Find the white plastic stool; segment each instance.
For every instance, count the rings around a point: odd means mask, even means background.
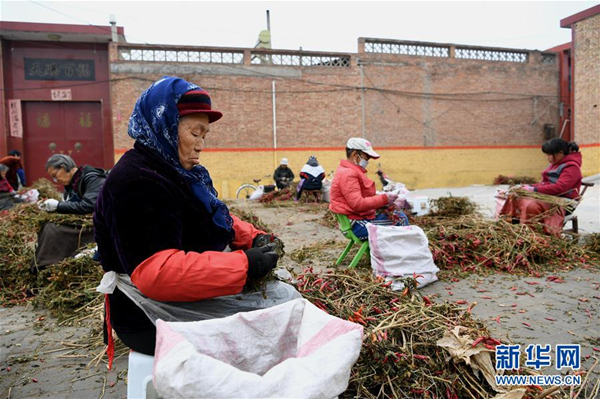
[[[152,382],[152,377],[154,358],[153,356],[146,355],[132,350],[129,354],[128,365],[128,373],[127,396],[128,399],[145,399],[156,396]]]

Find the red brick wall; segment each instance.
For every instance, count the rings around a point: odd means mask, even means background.
[[[540,52],[530,52],[527,63],[500,62],[368,53],[362,52],[352,55],[351,67],[309,67],[250,65],[227,66],[211,64],[185,64],[119,61],[114,47],[111,51],[112,75],[112,97],[115,140],[115,149],[128,149],[132,143],[126,133],[128,119],[137,98],[152,82],[164,75],[179,75],[207,89],[213,98],[214,107],[222,111],[225,118],[212,126],[207,144],[212,148],[273,148],[272,81],[276,81],[277,131],[277,147],[342,147],[348,137],[361,136],[361,72],[357,61],[364,65],[365,136],[379,147],[505,146],[510,145],[538,146],[543,142],[543,124],[553,124],[558,128],[558,106],[559,84],[557,64],[542,64]],[[387,90],[377,92],[373,87]]]
[[[574,118],[575,140],[581,144],[600,144],[600,13],[574,24],[571,28],[574,32],[574,94],[575,98],[574,111]]]

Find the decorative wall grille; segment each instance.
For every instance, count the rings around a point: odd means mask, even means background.
[[[243,52],[222,51],[200,51],[178,50],[148,49],[119,48],[119,59],[125,61],[165,62],[190,63],[213,63],[236,64],[243,64],[244,55]]]
[[[528,53],[524,52],[520,52],[496,50],[475,49],[469,48],[463,48],[457,47],[455,51],[455,58],[462,59],[482,60],[489,61],[511,62],[524,63],[528,62]]]
[[[268,64],[282,66],[295,66],[312,67],[316,66],[327,67],[350,67],[351,63],[350,56],[338,56],[316,55],[294,54],[283,54],[259,52],[252,52],[251,64]]]
[[[556,63],[556,54],[554,53],[542,53],[542,57],[541,60],[542,64],[552,64],[552,65]]]
[[[385,42],[367,42],[365,44],[365,51],[369,53],[397,54],[401,55],[420,56],[437,57],[448,58],[450,53],[449,47],[420,44],[409,44]]]

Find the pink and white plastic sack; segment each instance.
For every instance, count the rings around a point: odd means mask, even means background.
[[[437,274],[439,270],[435,264],[428,244],[428,240],[422,229],[417,226],[384,226],[367,223],[372,269],[375,275],[383,277],[388,281],[393,281],[391,288],[397,290],[404,288],[404,284],[395,278],[410,277],[417,275],[423,276],[417,278],[418,288],[421,288],[430,283],[437,281]]]
[[[157,340],[153,376],[153,383],[160,397],[177,398],[333,398],[347,390],[351,368],[358,358],[362,343],[363,327],[327,314],[304,299],[296,299],[267,309],[240,313],[225,318],[186,323],[157,321]]]

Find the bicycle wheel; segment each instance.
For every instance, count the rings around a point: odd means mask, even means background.
[[[236,193],[236,198],[239,199],[249,199],[253,192],[257,190],[257,187],[253,185],[249,184],[242,184],[238,189]]]

